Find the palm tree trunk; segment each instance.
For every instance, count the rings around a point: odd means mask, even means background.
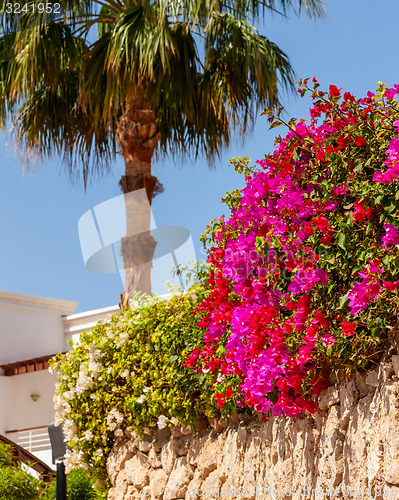
[[[151,161],[160,136],[157,132],[155,114],[146,105],[144,93],[138,93],[128,101],[127,110],[119,120],[116,137],[125,162],[125,175],[121,177],[120,185],[125,195],[126,213],[126,237],[122,238],[122,250],[125,272],[125,293],[136,291],[151,293],[151,276],[152,260],[156,244],[155,240],[150,234],[151,212],[151,203],[159,184],[157,178],[151,174]],[[143,190],[135,196],[129,196],[128,194],[138,190]]]

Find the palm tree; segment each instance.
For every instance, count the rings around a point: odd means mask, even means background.
[[[237,133],[243,135],[249,131],[258,110],[278,103],[278,87],[293,87],[293,71],[286,55],[273,43],[251,26],[265,14],[280,9],[282,15],[296,7],[305,10],[314,19],[324,16],[322,0],[69,0],[46,4],[41,0],[28,0],[21,3],[20,13],[10,12],[7,1],[3,2],[0,46],[0,113],[3,130],[11,117],[15,142],[26,158],[61,157],[72,175],[82,172],[85,186],[90,173],[106,171],[118,151],[123,155],[126,170],[120,184],[125,194],[145,188],[150,203],[161,187],[150,171],[153,154],[188,154],[195,157],[203,152],[211,162]],[[126,292],[136,289],[149,292],[151,264],[155,243],[149,234],[149,211],[144,209],[141,222],[142,236],[122,241],[122,250],[126,268],[136,266],[141,270],[126,277]],[[40,5],[53,5],[47,14]],[[127,217],[127,233],[134,222]]]

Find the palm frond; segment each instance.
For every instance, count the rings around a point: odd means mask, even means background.
[[[61,0],[61,17],[35,10],[26,12],[16,17],[7,14],[4,0],[0,7],[0,123],[4,128],[10,115],[14,123],[13,136],[18,146],[28,155],[61,157],[73,175],[81,168],[85,183],[91,172],[106,170],[116,153],[115,136],[119,119],[126,110],[139,102],[154,111],[161,136],[159,154],[183,152],[194,156],[205,153],[209,160],[215,159],[236,134],[244,134],[249,130],[259,109],[279,102],[279,89],[293,87],[294,74],[286,54],[248,23],[267,14],[287,15],[304,11],[314,19],[323,17],[325,10],[322,0],[134,0]],[[36,6],[41,0],[27,0]]]
[[[85,185],[91,173],[103,173],[109,169],[109,164],[115,157],[115,142],[110,141],[108,128],[100,127],[87,112],[78,105],[78,79],[76,74],[70,74],[68,79],[56,87],[43,87],[32,93],[22,106],[16,115],[13,130],[15,141],[23,154],[21,158],[25,159],[29,169],[31,158],[36,157],[40,158],[44,156],[63,159],[67,165],[72,177],[76,174],[82,174]]]

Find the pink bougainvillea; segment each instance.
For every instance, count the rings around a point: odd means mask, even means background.
[[[295,416],[306,410],[314,412],[317,408],[311,397],[326,387],[330,367],[347,362],[363,365],[367,362],[366,350],[379,343],[394,308],[399,272],[398,252],[394,246],[399,243],[396,194],[398,190],[399,164],[398,111],[392,101],[398,93],[399,87],[388,89],[384,85],[361,100],[331,84],[328,93],[318,90],[319,85],[314,78],[313,88],[308,87],[307,80],[300,82],[300,95],[310,92],[313,100],[309,124],[303,120],[286,123],[280,118],[282,111],[268,115],[271,128],[284,124],[289,127],[287,136],[277,139],[276,151],[257,162],[258,168],[249,168],[246,162],[236,163],[236,168],[246,172],[246,186],[238,196],[233,194],[226,199],[231,209],[231,218],[217,220],[209,231],[212,247],[209,253],[207,283],[209,294],[196,312],[202,316],[200,324],[204,329],[203,345],[185,364],[215,374],[215,398],[222,410],[233,400],[240,406],[249,406],[260,412]],[[234,381],[239,391],[227,390]]]

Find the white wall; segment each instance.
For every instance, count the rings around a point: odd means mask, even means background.
[[[0,291],[0,365],[56,353],[65,349],[64,329],[62,316],[73,313],[78,303],[31,296]]]
[[[3,390],[0,394],[0,403],[2,407],[6,406],[6,412],[3,411],[3,418],[0,422],[0,433],[4,435],[5,431],[10,431],[42,426],[47,426],[49,421],[54,418],[53,398],[55,390],[56,377],[48,372],[48,369],[34,372],[16,375],[9,377],[0,377],[0,382],[3,386]],[[32,394],[41,396],[37,401],[33,401],[31,397]]]
[[[72,339],[77,341],[81,332],[92,328],[100,319],[104,320],[119,310],[119,306],[115,306],[77,314],[73,314],[78,304],[73,302],[38,297],[0,291],[0,366],[52,354],[69,349],[67,340]],[[5,376],[0,368],[0,433],[19,442],[22,433],[8,435],[7,432],[38,427],[47,427],[49,421],[54,419],[54,409],[53,398],[55,390],[56,376],[44,370],[9,376]],[[51,451],[39,451],[34,454],[51,465]],[[40,395],[39,399],[35,402],[30,395]],[[29,435],[43,430],[28,432]]]
[[[7,402],[6,398],[7,386],[7,378],[9,377],[5,377],[0,375],[0,434],[4,435],[5,429],[5,424],[7,412]]]

